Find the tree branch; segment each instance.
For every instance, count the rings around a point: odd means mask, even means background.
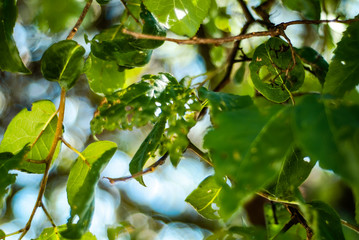
[[[88,0],[81,14],[71,31],[67,37],[66,40],[70,40],[74,37],[78,30],[78,29],[82,23],[91,5],[93,0]]]

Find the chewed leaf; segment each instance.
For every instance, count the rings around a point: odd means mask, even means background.
[[[219,196],[222,190],[222,186],[218,184],[214,176],[209,176],[201,182],[197,188],[188,196],[185,201],[192,205],[196,210],[200,214],[204,217],[210,219],[217,219],[220,217],[219,212],[220,205]]]
[[[45,78],[50,81],[55,81],[59,82],[60,86],[68,90],[74,85],[79,76],[83,72],[84,62],[83,56],[85,53],[85,49],[80,45],[76,42],[72,40],[63,40],[52,45],[46,50],[42,58],[41,63],[41,71],[44,77]]]
[[[13,154],[17,154],[26,144],[30,143],[31,149],[27,155],[27,159],[36,160],[44,160],[47,156],[51,147],[54,138],[57,122],[56,107],[52,102],[45,100],[33,103],[31,110],[24,109],[15,116],[10,123],[5,133],[0,146],[0,152],[10,152]],[[42,173],[45,169],[45,164],[41,164],[31,163],[24,160],[21,163],[18,168],[21,170],[28,171],[34,173]],[[60,144],[59,144],[54,156],[53,160],[55,159],[59,150]]]
[[[272,101],[280,103],[286,101],[290,96],[292,91],[298,90],[303,83],[305,74],[303,66],[300,60],[296,56],[296,63],[293,68],[293,62],[292,53],[288,44],[279,38],[271,38],[265,43],[256,48],[253,57],[253,59],[249,66],[251,74],[252,81],[257,90],[267,98]]]

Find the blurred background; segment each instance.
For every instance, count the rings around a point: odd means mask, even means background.
[[[213,173],[213,169],[188,150],[176,169],[168,162],[143,177],[148,187],[144,187],[134,180],[111,185],[107,180],[101,179],[96,190],[95,211],[90,230],[99,239],[107,239],[109,234],[121,233],[117,239],[185,239],[203,239],[225,223],[206,220],[184,201],[203,179]],[[22,75],[5,72],[0,72],[0,141],[12,118],[23,108],[29,108],[34,101],[49,99],[58,107],[60,88],[57,83],[47,81],[41,76],[40,61],[43,53],[52,43],[65,39],[81,12],[85,4],[85,0],[17,0],[19,13],[18,20],[14,30],[14,37],[22,58],[31,71],[32,75]],[[149,73],[168,72],[172,74],[179,80],[184,77],[202,75],[196,78],[195,83],[210,77],[210,84],[214,85],[222,78],[225,71],[227,57],[233,44],[226,44],[222,46],[199,46],[179,45],[167,42],[155,50],[150,63],[143,67],[126,71],[126,86],[139,80],[141,75]],[[94,94],[90,89],[84,74],[68,93],[64,123],[65,129],[64,137],[72,146],[81,151],[90,143],[94,141],[90,131],[90,123],[97,106],[104,97]],[[30,215],[36,199],[42,175],[17,172],[18,176],[16,183],[12,188],[0,215],[0,228],[7,233],[16,231],[24,227]],[[354,220],[354,205],[352,193],[344,183],[330,172],[315,167],[301,189],[306,200],[323,200],[335,208],[342,218],[350,221]],[[51,170],[44,201],[56,225],[65,224],[70,213],[66,195],[66,184],[69,171],[78,155],[63,145],[59,157]],[[211,9],[198,34],[203,37],[219,37],[239,34],[246,18],[236,0],[213,0]],[[295,47],[310,46],[320,52],[328,62],[346,26],[339,24],[329,24],[317,27],[307,26],[295,26],[288,28],[287,34]],[[151,129],[151,125],[131,131],[106,132],[96,137],[102,140],[112,140],[120,147],[102,175],[109,177],[129,176],[128,164],[139,146]],[[101,6],[94,2],[82,26],[74,39],[90,53],[90,45],[85,43],[84,34],[88,35],[90,39],[102,30],[114,24],[120,23],[128,17],[121,0],[112,0],[109,4]],[[333,19],[340,15],[351,19],[359,13],[359,0],[322,0],[322,7],[326,5],[326,11],[322,12],[321,19]],[[245,69],[247,63],[239,63],[232,72],[232,82],[222,91],[245,95],[255,95],[248,73]],[[286,21],[302,19],[301,13],[285,10],[278,0],[270,12],[272,22],[276,24]],[[31,229],[24,239],[31,239],[39,236],[43,228],[51,227],[44,213],[39,209],[36,214]],[[206,116],[190,131],[190,138],[201,149],[202,139],[210,123]],[[254,49],[266,38],[256,38],[243,41],[241,45],[245,53],[250,57]],[[235,222],[247,224],[248,218],[245,211],[240,210]],[[249,8],[261,4],[260,0],[248,0]],[[265,30],[259,25],[253,25],[248,32]],[[344,228],[347,239],[358,239],[352,233]],[[357,99],[358,90],[350,96]],[[169,37],[179,37],[169,32]],[[18,239],[17,235],[7,239]]]

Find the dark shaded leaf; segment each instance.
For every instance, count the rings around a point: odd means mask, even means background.
[[[293,64],[292,54],[289,45],[279,38],[271,38],[265,43],[256,48],[253,57],[253,59],[249,66],[251,74],[252,81],[257,90],[267,98],[272,101],[280,103],[286,101],[290,96],[291,92],[299,89],[303,83],[305,73],[301,62],[296,56],[296,65],[287,75],[287,71]]]
[[[83,56],[85,52],[84,48],[76,42],[72,40],[63,40],[52,45],[46,50],[41,60],[41,71],[44,77],[45,78],[50,81],[55,81],[59,82],[60,86],[68,90],[73,86],[80,75],[83,72],[84,62]]]
[[[30,111],[24,109],[14,117],[8,126],[0,146],[0,152],[11,152],[12,154],[16,154],[24,148],[24,146],[30,143],[31,149],[27,155],[27,158],[33,160],[42,160],[46,158],[50,150],[55,133],[57,122],[56,107],[52,102],[45,100],[37,102],[34,102]],[[18,169],[34,173],[42,173],[45,169],[45,164],[41,164],[31,163],[24,160],[19,164]],[[54,155],[53,160],[56,159],[60,147],[60,143]]]
[[[0,0],[0,56],[1,54],[0,61],[0,70],[12,72],[31,73],[25,66],[20,58],[19,53],[14,40],[12,36],[17,16],[17,9],[15,0]]]
[[[324,84],[325,80],[329,67],[329,65],[323,57],[317,52],[313,49],[309,47],[304,47],[300,49],[296,49],[296,53],[298,53],[298,54],[303,61],[305,63],[311,66],[311,70],[312,72],[318,79],[322,85]]]
[[[100,178],[100,174],[112,157],[116,151],[117,147],[115,143],[107,141],[101,141],[90,144],[82,153],[87,162],[79,157],[76,161],[70,172],[67,184],[67,195],[69,204],[71,208],[71,215],[67,223],[67,229],[61,233],[64,237],[72,239],[80,238],[83,234],[87,232],[91,222],[94,209],[94,200],[95,188]],[[78,221],[76,218],[77,215]]]
[[[286,108],[281,109],[277,106],[269,108],[262,108],[261,111],[254,107],[246,108],[231,112],[225,112],[220,114],[214,118],[215,129],[208,132],[205,138],[204,147],[209,149],[214,163],[216,174],[220,179],[227,175],[231,180],[232,188],[225,187],[221,206],[224,216],[230,216],[236,209],[231,203],[242,204],[245,199],[253,193],[272,181],[274,176],[278,173],[283,160],[292,146],[293,142],[292,130],[290,128],[290,111]],[[255,177],[252,176],[255,171]]]
[[[308,204],[309,209],[311,216],[307,218],[310,219],[310,225],[313,229],[315,239],[332,240],[345,240],[340,219],[336,212],[328,205],[325,202],[315,201]]]
[[[0,153],[0,177],[1,175],[0,182],[0,209],[2,209],[3,205],[3,200],[4,196],[8,193],[8,187],[15,182],[17,174],[13,174],[9,173],[9,169],[10,170],[16,169],[22,160],[25,155],[27,154],[30,149],[29,145],[25,145],[25,146],[20,152],[15,155],[11,153],[7,152]]]
[[[260,240],[267,239],[267,237],[266,230],[261,228],[253,227],[230,227],[232,228],[222,230],[218,232],[217,232],[210,236],[205,239],[208,240],[235,240],[239,239],[246,240]]]
[[[209,176],[200,183],[199,186],[188,195],[185,201],[192,205],[199,214],[206,218],[211,219],[217,219],[220,217],[219,214],[220,204],[219,199],[219,195],[222,189],[222,186],[218,184],[214,176]]]
[[[164,132],[166,123],[166,118],[165,116],[161,116],[159,120],[155,125],[152,130],[148,135],[139,148],[132,159],[129,166],[130,173],[133,174],[142,171],[143,168],[145,164],[150,157],[154,155],[160,142],[162,136]],[[141,183],[141,184],[145,186],[142,176],[135,179]]]
[[[359,51],[358,47],[359,43],[359,22],[352,22],[344,33],[342,38],[337,47],[334,53],[335,54],[330,63],[328,72],[324,86],[324,93],[331,94],[338,97],[342,97],[346,92],[354,88],[359,82],[359,63],[357,60],[359,57]]]
[[[241,96],[232,94],[217,92],[209,91],[205,88],[203,87],[199,89],[199,96],[203,102],[206,98],[208,101],[208,103],[211,110],[212,114],[216,115],[220,113],[220,112],[237,110],[243,108],[247,107],[253,104],[251,97],[247,96]]]
[[[109,3],[111,0],[96,0],[98,3],[102,5],[105,4]]]
[[[285,6],[290,9],[297,11],[303,14],[303,16],[307,19],[316,20],[320,19],[321,8],[320,4],[320,0],[282,0],[284,6]]]

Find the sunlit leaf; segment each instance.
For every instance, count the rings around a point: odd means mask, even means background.
[[[66,230],[66,225],[62,225],[57,227],[57,229],[56,231],[54,227],[44,229],[41,234],[36,240],[65,240],[69,239],[64,237],[59,233],[62,231]],[[88,232],[87,232],[80,238],[77,240],[96,240],[96,238],[92,233]]]
[[[345,239],[343,234],[341,222],[339,217],[337,213],[330,206],[323,202],[317,201],[309,203],[309,209],[311,217],[307,216],[310,221],[310,225],[312,228],[314,233],[315,239],[332,240],[343,240]]]
[[[313,20],[317,20],[320,19],[321,8],[320,4],[320,0],[282,0],[284,6],[288,7],[288,8],[299,12],[302,13],[305,18]]]
[[[328,71],[329,65],[326,61],[318,52],[313,49],[309,47],[304,47],[300,49],[296,49],[296,51],[305,64],[309,64],[311,68],[311,72],[316,76],[322,85],[323,85]]]
[[[129,166],[130,173],[133,174],[142,171],[143,168],[145,164],[150,157],[154,155],[155,151],[156,151],[162,136],[163,135],[166,123],[166,118],[165,116],[161,116],[159,120],[155,125],[144,141],[142,143],[132,159]],[[143,185],[145,185],[142,176],[137,178],[136,179]]]
[[[218,219],[219,217],[220,202],[218,197],[222,189],[222,186],[218,184],[215,177],[209,176],[201,182],[197,188],[189,195],[187,196],[186,201],[190,204],[195,208],[197,212],[206,218],[211,219]]]
[[[6,152],[0,153],[0,177],[1,175],[0,182],[0,209],[2,209],[3,205],[3,200],[4,196],[8,193],[8,187],[15,182],[17,174],[9,173],[9,170],[16,169],[20,163],[26,153],[30,150],[29,146],[26,145],[20,152],[15,155],[11,154],[12,153]]]
[[[80,15],[84,5],[84,1],[70,0],[53,0],[49,1],[45,0],[39,0],[38,5],[35,5],[37,16],[36,14],[35,20],[40,29],[44,32],[48,32],[49,30],[54,33],[56,33],[64,30],[67,28],[72,27]]]
[[[63,40],[52,45],[46,50],[42,58],[41,63],[41,70],[44,77],[45,78],[50,81],[55,81],[59,82],[60,86],[65,88],[67,90],[71,88],[75,83],[81,73],[83,72],[84,62],[83,56],[85,52],[84,48],[76,42],[72,40]]]
[[[176,0],[172,1],[162,0],[144,0],[143,2],[149,11],[155,15],[157,19],[172,31],[177,34],[182,35],[186,35],[189,37],[193,37],[196,33],[200,25],[204,19],[207,15],[211,2],[210,0]]]
[[[328,72],[324,86],[324,93],[331,94],[335,96],[341,97],[348,91],[354,88],[359,82],[359,63],[357,60],[359,57],[359,51],[358,47],[359,41],[359,22],[353,22],[347,29],[344,33],[342,38],[337,47],[334,53],[335,54],[330,63]]]
[[[285,101],[290,97],[290,93],[300,88],[303,83],[305,73],[301,61],[296,56],[296,65],[292,69],[293,63],[292,53],[288,44],[279,38],[271,38],[265,43],[256,48],[253,57],[253,59],[249,66],[251,74],[252,81],[257,90],[267,98],[272,101],[280,103]]]
[[[109,240],[115,240],[119,239],[121,235],[127,233],[132,229],[133,229],[133,225],[132,227],[128,222],[121,222],[120,225],[115,226],[111,226],[107,228],[107,236]]]
[[[224,195],[221,209],[225,216],[230,216],[236,209],[231,203],[241,204],[251,194],[272,181],[274,176],[278,173],[283,160],[290,150],[293,143],[292,131],[290,128],[290,113],[289,109],[276,107],[263,108],[259,111],[257,108],[251,107],[229,112],[224,112],[214,117],[215,129],[209,131],[205,137],[205,141],[204,146],[209,149],[215,166],[216,175],[221,178],[227,176],[231,179],[232,189],[224,188]],[[255,171],[255,177],[252,176]],[[230,193],[225,192],[230,191]]]
[[[120,69],[116,62],[108,60],[106,61],[98,58],[91,54],[90,54],[86,62],[85,71],[86,75],[88,79],[91,90],[96,93],[100,95],[109,95],[123,87],[125,82],[125,71]]]
[[[70,172],[67,184],[67,195],[69,204],[71,208],[71,215],[67,223],[67,229],[61,233],[64,237],[74,239],[79,238],[86,232],[87,232],[90,225],[94,209],[94,202],[95,188],[100,178],[100,174],[112,157],[116,151],[117,147],[115,143],[107,141],[101,141],[90,144],[82,153],[82,154],[86,161],[79,157],[76,161]]]
[[[0,70],[13,72],[30,73],[30,71],[26,68],[21,59],[17,48],[14,40],[12,36],[17,16],[17,9],[15,0],[0,0],[0,61]]]
[[[25,158],[33,160],[44,160],[47,156],[51,147],[54,138],[57,122],[56,110],[55,106],[52,102],[43,100],[44,101],[34,102],[30,111],[26,109],[24,109],[15,116],[10,123],[4,135],[4,137],[0,145],[0,152],[10,152],[13,154],[17,154],[26,144],[30,143],[31,149]],[[31,163],[24,160],[19,166],[19,169],[34,173],[42,173],[45,169],[45,164],[41,164]],[[57,154],[56,152],[53,158],[55,160]],[[58,149],[59,151],[59,144]]]

